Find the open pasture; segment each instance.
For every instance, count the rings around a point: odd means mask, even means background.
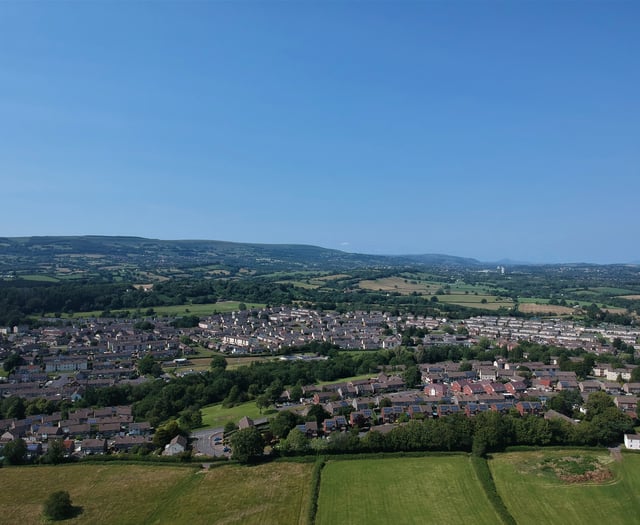
[[[519,303],[518,310],[523,313],[543,314],[562,315],[570,315],[574,312],[573,308],[565,306],[557,305],[544,304],[532,303]]]
[[[79,517],[63,521],[67,524],[182,524],[303,525],[307,519],[312,464],[286,463],[272,463],[253,467],[225,466],[206,471],[186,467],[126,465],[120,464],[90,464],[49,467],[0,468],[0,482],[3,488],[0,498],[0,524],[40,525],[46,521],[42,519],[42,504],[53,490],[67,490],[70,494],[73,505],[83,508]]]
[[[489,462],[498,492],[507,508],[519,525],[536,525],[542,523],[564,525],[581,525],[586,523],[635,524],[640,513],[640,500],[637,495],[640,487],[640,455],[624,454],[622,461],[614,462],[607,451],[543,450],[538,452],[524,452],[497,454]],[[609,476],[604,475],[591,481],[573,482],[564,481],[558,478],[557,465],[570,464],[569,459],[577,457],[597,459],[604,469],[609,471]],[[573,471],[579,474],[581,470],[575,467],[566,468],[569,479]]]
[[[501,521],[489,502],[467,456],[460,456],[372,459],[328,462],[322,473],[316,525],[342,523],[369,525],[396,523],[407,525],[443,524],[448,523],[468,523],[494,525]]]

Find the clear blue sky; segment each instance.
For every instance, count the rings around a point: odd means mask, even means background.
[[[536,262],[640,262],[640,4],[636,2],[511,2],[297,1],[235,2],[0,2],[0,236],[100,234],[141,236],[165,239],[214,239],[243,242],[300,243],[374,254],[445,253],[490,261],[505,258]]]

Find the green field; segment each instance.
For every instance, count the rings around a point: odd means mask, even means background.
[[[472,294],[453,294],[439,295],[438,298],[439,302],[444,303],[453,304],[470,308],[478,308],[490,310],[496,310],[502,307],[509,308],[515,306],[511,299],[502,299],[493,295],[480,294],[476,295]],[[487,302],[483,303],[483,298]]]
[[[223,407],[221,403],[205,407],[201,409],[203,423],[202,428],[212,428],[223,427],[228,421],[232,421],[237,424],[240,419],[244,416],[254,419],[268,416],[268,411],[264,410],[261,415],[255,401],[251,401],[229,408]]]
[[[224,464],[206,471],[195,466],[108,464],[82,464],[54,466],[0,468],[0,525],[27,525],[44,523],[41,513],[43,501],[54,490],[69,490],[73,504],[82,508],[80,516],[63,522],[70,524],[207,524],[306,525],[311,504],[311,475],[314,463],[273,462],[253,467]],[[316,519],[316,525],[339,523],[370,525],[396,523],[400,525],[467,523],[494,525],[501,523],[475,473],[469,456],[462,454],[450,456],[390,457],[379,459],[330,459],[322,472]],[[640,454],[622,454],[622,460],[616,462],[606,450],[553,450],[495,454],[489,462],[498,493],[518,525],[539,524],[555,525],[603,523],[614,525],[635,524],[640,513]],[[607,477],[583,482],[560,481],[554,468],[576,459],[587,465],[597,465]]]
[[[519,525],[547,523],[545,524],[579,525],[591,523],[626,524],[637,523],[640,516],[640,455],[624,454],[622,462],[614,462],[607,452],[564,450],[497,454],[489,463],[499,493],[508,509]],[[613,474],[612,478],[603,482],[569,483],[561,481],[544,467],[551,459],[566,458],[577,454],[598,457]]]
[[[82,513],[76,518],[63,521],[67,524],[204,524],[304,524],[306,520],[312,464],[273,463],[254,467],[225,466],[204,472],[194,468],[158,466],[116,465],[75,465],[51,467],[0,468],[0,524],[15,525],[44,524],[41,517],[42,505],[49,494],[55,490],[68,490],[74,506],[82,507]]]
[[[390,523],[409,525],[468,523],[494,525],[500,522],[498,516],[489,502],[473,470],[468,456],[454,456],[411,458],[370,459],[347,461],[330,461],[323,469],[316,521],[316,525],[330,525],[336,523],[347,523],[353,525],[386,525]]]
[[[239,310],[240,301],[224,301],[223,302],[199,304],[173,305],[171,306],[156,306],[152,307],[156,315],[163,316],[180,316],[184,315],[211,316],[214,312],[219,313],[226,313]],[[62,318],[75,318],[98,317],[102,314],[102,311],[86,311],[84,312],[75,312],[73,315],[63,314]],[[260,303],[245,303],[248,309],[259,308],[264,308],[266,304]],[[115,310],[110,313],[115,316],[126,310]],[[145,317],[146,308],[140,310],[140,317]],[[136,309],[127,310],[134,314]],[[48,316],[54,316],[50,312]]]

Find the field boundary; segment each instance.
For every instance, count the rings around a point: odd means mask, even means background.
[[[490,469],[486,458],[472,455],[470,459],[472,466],[480,484],[488,499],[504,525],[517,525],[516,521],[507,508],[498,492]]]
[[[321,477],[322,471],[327,462],[327,458],[321,457],[316,460],[312,474],[310,497],[311,499],[309,507],[307,523],[309,525],[315,525],[316,518],[318,507],[318,502],[321,485]]]

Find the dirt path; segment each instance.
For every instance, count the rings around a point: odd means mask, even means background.
[[[612,457],[615,461],[622,461],[622,456],[620,446],[612,448],[609,448],[610,453]]]

